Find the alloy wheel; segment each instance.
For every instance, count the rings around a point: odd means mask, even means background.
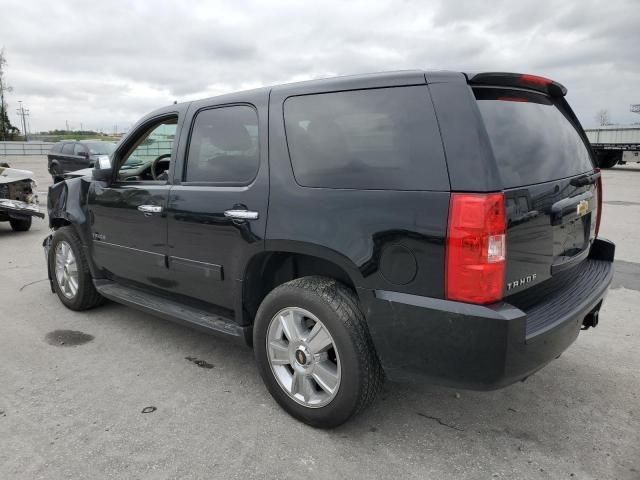
[[[61,241],[57,243],[55,251],[55,272],[56,280],[61,291],[66,298],[73,299],[77,293],[79,283],[78,274],[78,267],[76,258],[70,245],[65,241]]]
[[[340,359],[336,345],[328,329],[318,318],[308,311],[297,307],[287,307],[278,312],[271,320],[268,329],[266,344],[268,360],[272,371],[280,386],[291,398],[301,405],[312,408],[319,408],[331,402],[337,393],[340,385],[341,373]]]

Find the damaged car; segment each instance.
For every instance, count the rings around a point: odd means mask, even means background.
[[[44,218],[44,214],[40,212],[36,190],[37,185],[33,178],[33,172],[25,170],[11,168],[7,163],[0,163],[0,222],[8,221],[14,231],[28,231],[31,226],[33,216]]]
[[[251,345],[260,375],[277,403],[295,418],[315,427],[337,427],[371,403],[386,377],[396,381],[422,381],[475,390],[498,389],[525,379],[559,357],[583,332],[599,325],[600,310],[614,274],[615,245],[600,235],[603,192],[602,177],[582,128],[565,98],[568,89],[551,79],[526,74],[405,71],[343,77],[270,87],[164,107],[145,116],[119,142],[106,169],[97,164],[91,175],[62,181],[48,189],[48,219],[52,232],[44,241],[50,286],[67,308],[81,312],[110,300]]]

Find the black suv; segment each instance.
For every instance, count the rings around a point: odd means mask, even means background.
[[[120,143],[112,156],[113,168],[57,184],[49,189],[48,208],[53,235],[45,240],[52,289],[66,306],[77,311],[97,306],[106,298],[209,331],[245,340],[253,346],[258,368],[273,398],[293,416],[315,426],[336,427],[372,401],[384,378],[426,380],[470,389],[495,389],[525,378],[561,354],[585,328],[594,327],[613,272],[614,244],[598,237],[602,199],[601,178],[583,130],[564,98],[566,88],[546,78],[516,74],[407,71],[319,80],[248,91],[162,108],[143,118]]]
[[[48,154],[48,170],[55,182],[62,180],[65,173],[93,167],[99,161],[103,161],[106,166],[108,163],[108,157],[113,153],[116,144],[114,142],[95,140],[83,140],[81,141],[70,140],[66,141],[61,141],[53,145]]]

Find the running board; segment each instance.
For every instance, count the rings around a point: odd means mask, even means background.
[[[129,287],[107,280],[94,280],[95,289],[103,296],[118,303],[161,317],[165,319],[197,328],[201,330],[216,332],[244,339],[245,335],[244,329],[231,319],[161,297],[136,288]]]

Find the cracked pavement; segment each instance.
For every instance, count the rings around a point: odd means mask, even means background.
[[[275,404],[260,380],[250,350],[219,337],[209,336],[113,303],[81,314],[65,309],[48,287],[41,243],[48,230],[46,222],[36,219],[30,233],[12,233],[8,224],[0,223],[0,455],[0,479],[116,478],[167,479],[361,478],[446,479],[508,478],[527,479],[640,479],[640,251],[640,166],[630,166],[604,171],[605,202],[602,235],[617,242],[617,274],[595,330],[584,331],[566,353],[526,381],[495,392],[471,392],[435,386],[387,383],[376,404],[347,424],[332,431],[315,430],[292,419]],[[9,158],[14,166],[34,170],[42,193],[48,184],[45,157]]]

